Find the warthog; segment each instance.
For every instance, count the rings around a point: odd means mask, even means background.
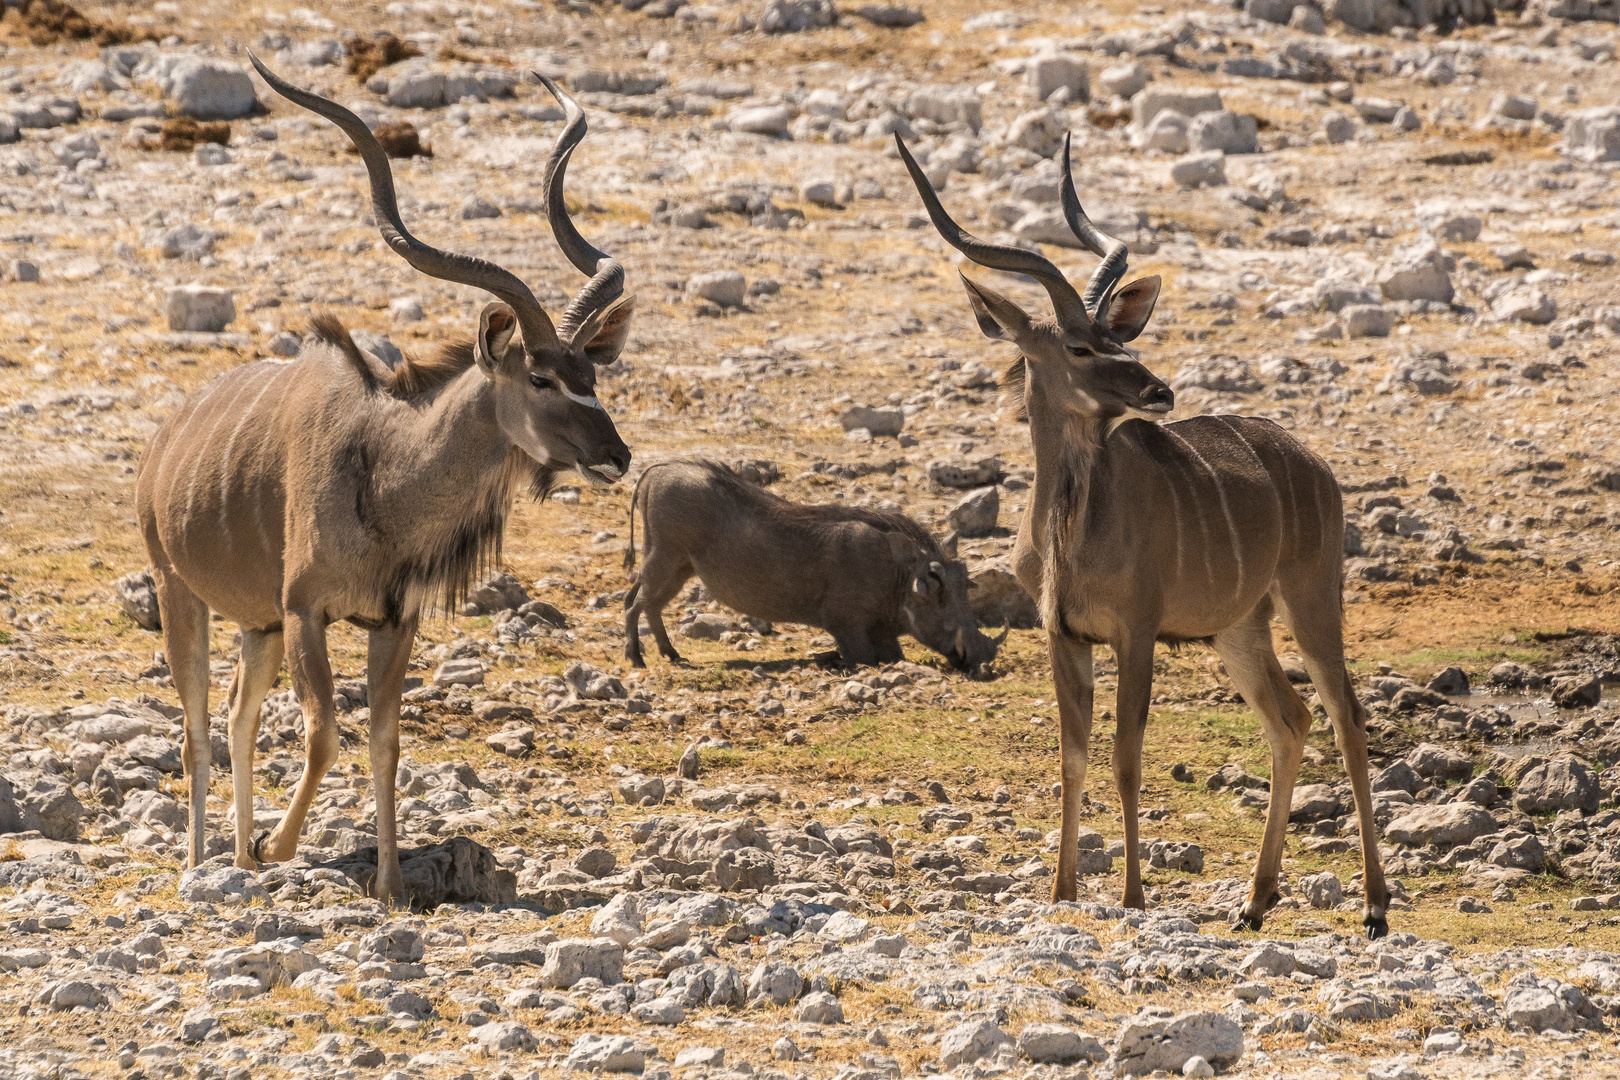
[[[662,654],[674,663],[682,660],[670,642],[661,611],[695,573],[717,600],[747,616],[817,626],[833,635],[844,664],[867,665],[902,660],[899,634],[907,632],[963,670],[974,671],[991,661],[1007,632],[992,640],[980,633],[969,603],[967,569],[955,557],[954,537],[943,549],[924,528],[903,515],[846,506],[793,504],[748,482],[724,465],[703,461],[681,461],[649,466],[632,497],[630,542],[625,555],[626,570],[635,568],[635,506],[641,506],[644,534],[644,565],[625,601],[626,656],[634,666],[644,667],[638,621],[645,615]]]

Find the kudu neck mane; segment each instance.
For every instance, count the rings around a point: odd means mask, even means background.
[[[350,449],[351,464],[360,475],[355,511],[382,555],[375,584],[388,620],[395,621],[420,599],[422,609],[454,614],[476,579],[500,562],[507,515],[518,487],[526,481],[534,498],[544,499],[557,474],[508,442],[494,421],[493,386],[475,368],[472,342],[447,343],[425,360],[408,358],[393,371],[391,384],[383,384],[342,326],[324,319],[316,331],[360,371],[371,392],[409,402],[414,407],[408,414],[381,403]],[[448,522],[438,518],[433,528],[420,528],[408,505],[445,502],[459,510]],[[491,452],[479,453],[477,439],[468,440],[462,418],[468,412],[487,413]],[[419,454],[422,462],[412,468],[399,458]],[[404,475],[413,478],[409,486],[393,480]],[[444,433],[462,432],[455,442]]]
[[[332,315],[321,315],[311,320],[311,329],[316,338],[336,347],[369,388],[403,400],[418,398],[444,386],[475,365],[475,345],[471,339],[458,339],[443,344],[427,356],[419,357],[408,354],[391,373],[379,370],[384,366],[368,357],[353,341],[347,329]]]
[[[1048,397],[1037,387],[1023,398],[1028,412],[1036,472],[1033,504],[1044,507],[1043,595],[1037,599],[1045,626],[1065,629],[1064,614],[1084,607],[1086,597],[1072,592],[1076,578],[1068,569],[1077,559],[1084,560],[1093,489],[1099,467],[1117,443],[1108,444],[1109,418],[1084,417],[1069,407],[1061,394]]]

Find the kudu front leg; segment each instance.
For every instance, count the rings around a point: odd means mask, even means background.
[[[1126,866],[1122,905],[1128,908],[1145,909],[1145,898],[1141,878],[1138,816],[1142,771],[1142,751],[1151,693],[1154,638],[1127,642],[1114,645],[1118,669],[1117,720],[1113,765],[1123,822]]]
[[[1080,809],[1084,796],[1094,704],[1093,646],[1051,632],[1049,636],[1049,652],[1053,669],[1055,694],[1059,710],[1061,785],[1061,815],[1058,863],[1052,894],[1053,902],[1077,900],[1077,847]]]
[[[339,740],[333,703],[333,683],[327,654],[324,624],[317,614],[296,614],[289,608],[283,621],[287,664],[305,722],[306,766],[298,782],[286,812],[274,830],[258,838],[254,846],[255,857],[272,862],[286,861],[294,856],[304,820],[318,791],[320,782],[337,759]]]
[[[254,871],[259,866],[253,852],[253,767],[263,699],[275,683],[282,661],[284,646],[282,632],[243,630],[239,666],[233,683],[228,724],[235,822],[235,866]]]
[[[399,859],[396,808],[396,785],[399,751],[400,703],[417,621],[412,617],[402,623],[372,632],[369,637],[368,672],[368,703],[370,707],[369,749],[375,798],[378,845],[378,870],[373,892],[377,898],[388,904],[404,904],[407,900]]]

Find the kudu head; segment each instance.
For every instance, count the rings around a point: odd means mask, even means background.
[[[1039,397],[1046,408],[1074,414],[1104,426],[1105,433],[1131,417],[1155,419],[1170,411],[1174,400],[1171,388],[1139,362],[1126,343],[1139,336],[1152,313],[1162,284],[1158,276],[1142,278],[1116,289],[1126,270],[1127,250],[1123,243],[1100,232],[1088,219],[1077,197],[1070,169],[1069,140],[1065,140],[1061,189],[1062,205],[1067,224],[1085,247],[1102,259],[1081,296],[1053,263],[1038,253],[1018,247],[986,243],[961,228],[948,214],[902,139],[896,137],[897,146],[936,228],[946,241],[979,266],[1030,276],[1045,288],[1053,304],[1053,316],[1032,316],[1007,297],[962,275],[979,327],[989,338],[1014,342],[1022,353],[1008,373],[1008,391],[1021,395],[1025,413],[1032,398]]]
[[[1007,635],[1007,629],[993,639],[979,632],[976,618],[969,601],[969,581],[965,564],[957,558],[956,536],[953,532],[941,546],[938,554],[922,549],[911,569],[911,581],[903,606],[908,632],[920,642],[944,656],[957,669],[975,674],[992,661]]]
[[[346,107],[286,83],[250,53],[249,58],[266,82],[283,97],[332,121],[352,140],[368,171],[373,207],[380,232],[390,247],[414,268],[434,278],[475,286],[498,298],[482,311],[473,350],[479,369],[493,386],[496,420],[505,435],[539,465],[558,470],[576,467],[593,485],[608,485],[628,470],[631,454],[595,393],[596,367],[613,363],[626,343],[635,299],[623,295],[623,266],[584,240],[570,219],[562,196],[566,164],[588,129],[580,106],[545,76],[536,75],[563,107],[567,121],[547,161],[545,176],[548,216],[555,239],[571,263],[590,278],[555,325],[526,284],[510,272],[484,259],[438,250],[413,237],[400,219],[388,156],[364,122]]]

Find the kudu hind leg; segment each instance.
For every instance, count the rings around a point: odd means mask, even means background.
[[[1262,844],[1248,901],[1240,909],[1234,921],[1236,929],[1258,930],[1279,897],[1278,885],[1294,786],[1311,724],[1310,711],[1289,682],[1278,661],[1270,637],[1270,604],[1262,604],[1256,612],[1240,623],[1215,636],[1214,645],[1230,677],[1248,705],[1258,714],[1271,751],[1272,767],[1271,789]]]
[[[1058,863],[1052,894],[1053,901],[1073,901],[1078,897],[1077,849],[1080,807],[1084,798],[1094,700],[1094,683],[1092,645],[1049,634],[1049,651],[1053,668],[1055,693],[1059,710],[1061,782],[1061,815]]]
[[[184,716],[182,759],[190,801],[188,849],[188,867],[198,866],[205,858],[206,830],[206,807],[212,755],[208,706],[209,682],[209,608],[174,574],[157,569],[154,575],[166,658]]]
[[[333,683],[327,654],[324,625],[318,617],[296,615],[288,610],[285,619],[284,631],[288,667],[305,722],[306,764],[286,812],[275,829],[254,843],[254,856],[273,862],[287,861],[295,854],[303,823],[318,791],[321,780],[336,760],[339,744],[333,701]]]
[[[1337,596],[1331,596],[1309,609],[1300,606],[1283,611],[1313,682],[1334,727],[1335,737],[1353,790],[1362,853],[1365,894],[1364,925],[1368,938],[1377,939],[1389,934],[1387,915],[1390,897],[1382,869],[1378,845],[1379,832],[1373,814],[1366,735],[1367,715],[1345,666]],[[1327,613],[1319,623],[1315,620],[1317,611]]]
[[[229,716],[229,735],[235,823],[235,866],[251,870],[257,869],[258,864],[253,852],[253,765],[263,700],[278,676],[283,656],[283,638],[279,631],[243,630],[241,655],[233,687]]]

